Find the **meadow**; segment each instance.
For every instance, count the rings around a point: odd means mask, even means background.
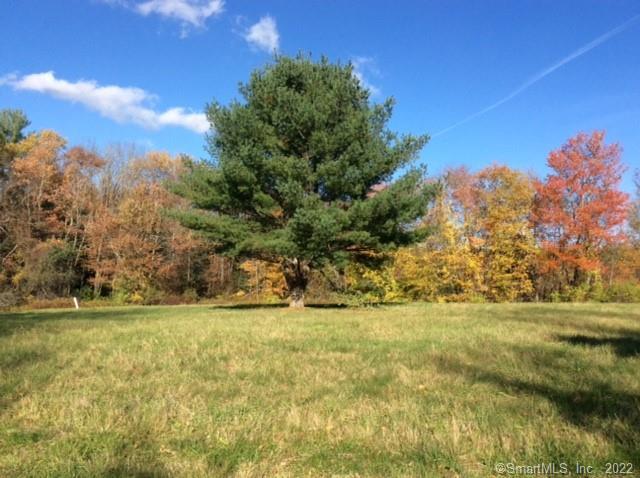
[[[277,307],[208,306],[134,307],[0,313],[0,477],[40,477],[371,476],[388,477],[421,476],[495,476],[497,464],[579,463],[595,467],[591,476],[605,476],[607,463],[630,463],[640,470],[640,307],[636,304],[414,304],[371,308],[309,308],[298,311]]]

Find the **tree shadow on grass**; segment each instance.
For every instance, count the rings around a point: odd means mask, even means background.
[[[41,329],[46,334],[55,334],[80,329],[88,331],[93,328],[102,326],[107,322],[115,322],[125,320],[138,320],[146,314],[144,310],[132,309],[123,310],[106,308],[104,309],[86,309],[79,312],[74,310],[36,311],[0,314],[0,413],[8,408],[15,402],[29,395],[35,390],[44,388],[56,376],[56,369],[46,365],[55,362],[54,348],[46,346],[46,339],[38,338],[24,344],[18,341],[13,342],[13,338],[37,329],[39,335]],[[30,377],[26,383],[24,377]]]
[[[78,311],[71,309],[49,310],[6,313],[0,313],[0,337],[26,332],[36,327],[40,327],[44,325],[53,325],[60,322],[67,322],[70,327],[65,327],[65,331],[74,326],[90,329],[110,322],[135,321],[149,317],[150,310],[143,307],[125,308],[127,309],[106,307],[97,309],[82,309]]]
[[[128,429],[123,430],[117,440],[110,444],[113,457],[99,473],[96,469],[94,475],[106,478],[168,478],[172,475],[160,458],[161,453],[159,441],[147,430],[141,429],[136,426],[132,426]],[[91,461],[94,454],[99,461],[100,456],[105,450],[91,441],[84,441],[79,437],[77,447],[91,450],[83,456],[71,458],[78,460],[73,466],[81,466],[83,460]],[[131,417],[131,421],[135,421],[135,417]]]
[[[44,310],[39,310],[19,312],[0,312],[0,337],[13,335],[19,333],[25,333],[36,327],[55,325],[65,321],[64,331],[74,328],[90,329],[96,327],[101,327],[108,323],[133,322],[140,320],[155,318],[154,310],[162,310],[168,312],[172,311],[172,306],[134,306],[132,307],[108,307],[76,310],[72,309]],[[235,304],[210,305],[211,311],[222,310],[237,310],[288,309],[288,304],[282,303],[239,303]],[[343,309],[350,306],[340,303],[312,303],[305,306],[310,309]],[[55,327],[47,329],[50,332],[55,332]]]
[[[281,309],[289,307],[284,303],[233,303],[229,304],[218,304],[210,306],[212,310],[242,310],[275,309]]]
[[[54,378],[55,370],[50,370],[45,367],[39,368],[40,365],[51,359],[53,355],[43,348],[25,347],[3,347],[0,351],[0,393],[0,415],[14,403],[31,394],[34,390],[43,388]],[[23,378],[28,376],[29,380],[25,383]]]
[[[591,332],[597,334],[613,334],[617,335],[640,334],[640,310],[617,311],[605,310],[593,310],[585,306],[567,307],[555,307],[551,304],[544,304],[539,306],[524,307],[520,310],[514,309],[506,311],[500,317],[501,322],[511,322],[522,324],[553,326],[576,329],[581,332]],[[627,320],[629,325],[637,324],[639,328],[635,329],[620,326],[620,320]],[[612,322],[608,322],[611,318]]]
[[[238,303],[234,304],[224,304],[211,306],[212,309],[217,310],[231,310],[264,309],[289,309],[289,305],[286,303]],[[309,304],[305,304],[305,308],[316,309],[342,309],[350,307],[346,304],[340,303],[313,303]],[[301,310],[299,309],[291,309],[294,310]]]
[[[640,355],[640,335],[633,334],[628,336],[600,337],[596,337],[584,335],[573,335],[557,336],[557,340],[573,345],[582,346],[599,347],[610,346],[619,357],[623,358],[636,356]]]
[[[305,309],[363,309],[363,308],[374,309],[384,307],[397,307],[406,306],[406,303],[396,302],[380,302],[363,305],[353,305],[342,302],[337,302],[329,303],[322,302],[318,303],[305,303]],[[214,305],[210,306],[214,309],[227,309],[232,310],[255,309],[289,309],[289,303],[237,303]],[[298,311],[303,309],[297,309],[293,308],[291,310]]]
[[[162,468],[148,469],[137,467],[132,467],[123,463],[122,465],[113,466],[100,475],[104,478],[167,478],[171,476],[166,469]]]
[[[522,396],[535,396],[549,400],[566,421],[589,432],[598,434],[607,440],[626,459],[637,463],[640,458],[640,450],[637,445],[640,441],[640,395],[613,388],[608,382],[592,381],[588,385],[565,390],[562,386],[563,380],[558,376],[558,385],[550,385],[509,376],[503,373],[487,370],[450,359],[439,360],[440,369],[456,375],[462,375],[467,381],[487,383],[500,388],[511,394],[516,393]]]
[[[640,459],[640,450],[637,445],[640,441],[640,395],[615,388],[609,383],[598,380],[587,380],[584,386],[585,377],[581,377],[580,384],[573,387],[569,377],[576,372],[558,367],[559,356],[547,358],[544,370],[539,366],[544,360],[537,360],[539,370],[527,375],[541,377],[540,381],[528,380],[503,372],[486,369],[447,357],[439,357],[438,362],[438,370],[454,375],[458,375],[471,382],[483,382],[503,390],[511,394],[515,393],[524,396],[536,396],[548,400],[568,422],[585,430],[603,436],[625,459],[638,463]],[[531,351],[525,351],[521,358],[523,363]],[[482,363],[477,357],[474,363]]]

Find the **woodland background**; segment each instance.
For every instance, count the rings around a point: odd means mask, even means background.
[[[376,267],[353,263],[339,270],[329,266],[313,273],[307,294],[311,301],[366,304],[392,301],[477,302],[533,301],[640,301],[640,173],[635,171],[636,192],[632,197],[618,189],[623,174],[635,174],[622,163],[622,146],[607,143],[604,132],[579,133],[545,158],[551,172],[542,179],[497,163],[478,172],[462,166],[430,179],[436,191],[427,215],[416,226],[427,230],[427,240],[380,257]],[[279,264],[255,260],[233,260],[213,253],[207,241],[180,225],[171,212],[190,208],[184,199],[171,192],[171,183],[179,178],[190,158],[159,152],[142,152],[129,145],[114,145],[103,150],[70,145],[53,130],[29,131],[27,117],[17,110],[0,111],[0,308],[26,305],[30,307],[69,306],[72,295],[87,303],[141,304],[184,303],[215,299],[278,302],[288,295]],[[382,183],[369,193],[385,187]]]

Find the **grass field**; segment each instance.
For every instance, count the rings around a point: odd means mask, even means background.
[[[64,310],[0,314],[0,477],[45,477],[364,476],[494,476],[497,462],[531,466],[543,462],[593,465],[593,476],[604,476],[607,462],[634,464],[637,476],[640,468],[640,305],[444,305],[418,304],[368,309],[217,308],[208,306],[110,308],[78,311]]]

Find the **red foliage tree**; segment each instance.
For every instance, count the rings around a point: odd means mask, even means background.
[[[536,199],[532,216],[538,238],[545,253],[542,265],[542,272],[560,272],[561,285],[567,284],[573,286],[582,283],[589,272],[600,269],[600,254],[604,246],[618,243],[624,239],[621,228],[626,219],[628,195],[618,189],[624,168],[621,162],[621,149],[618,144],[605,144],[605,132],[597,131],[591,134],[581,133],[570,139],[559,149],[549,154],[547,164],[554,171],[542,182],[536,181]]]

